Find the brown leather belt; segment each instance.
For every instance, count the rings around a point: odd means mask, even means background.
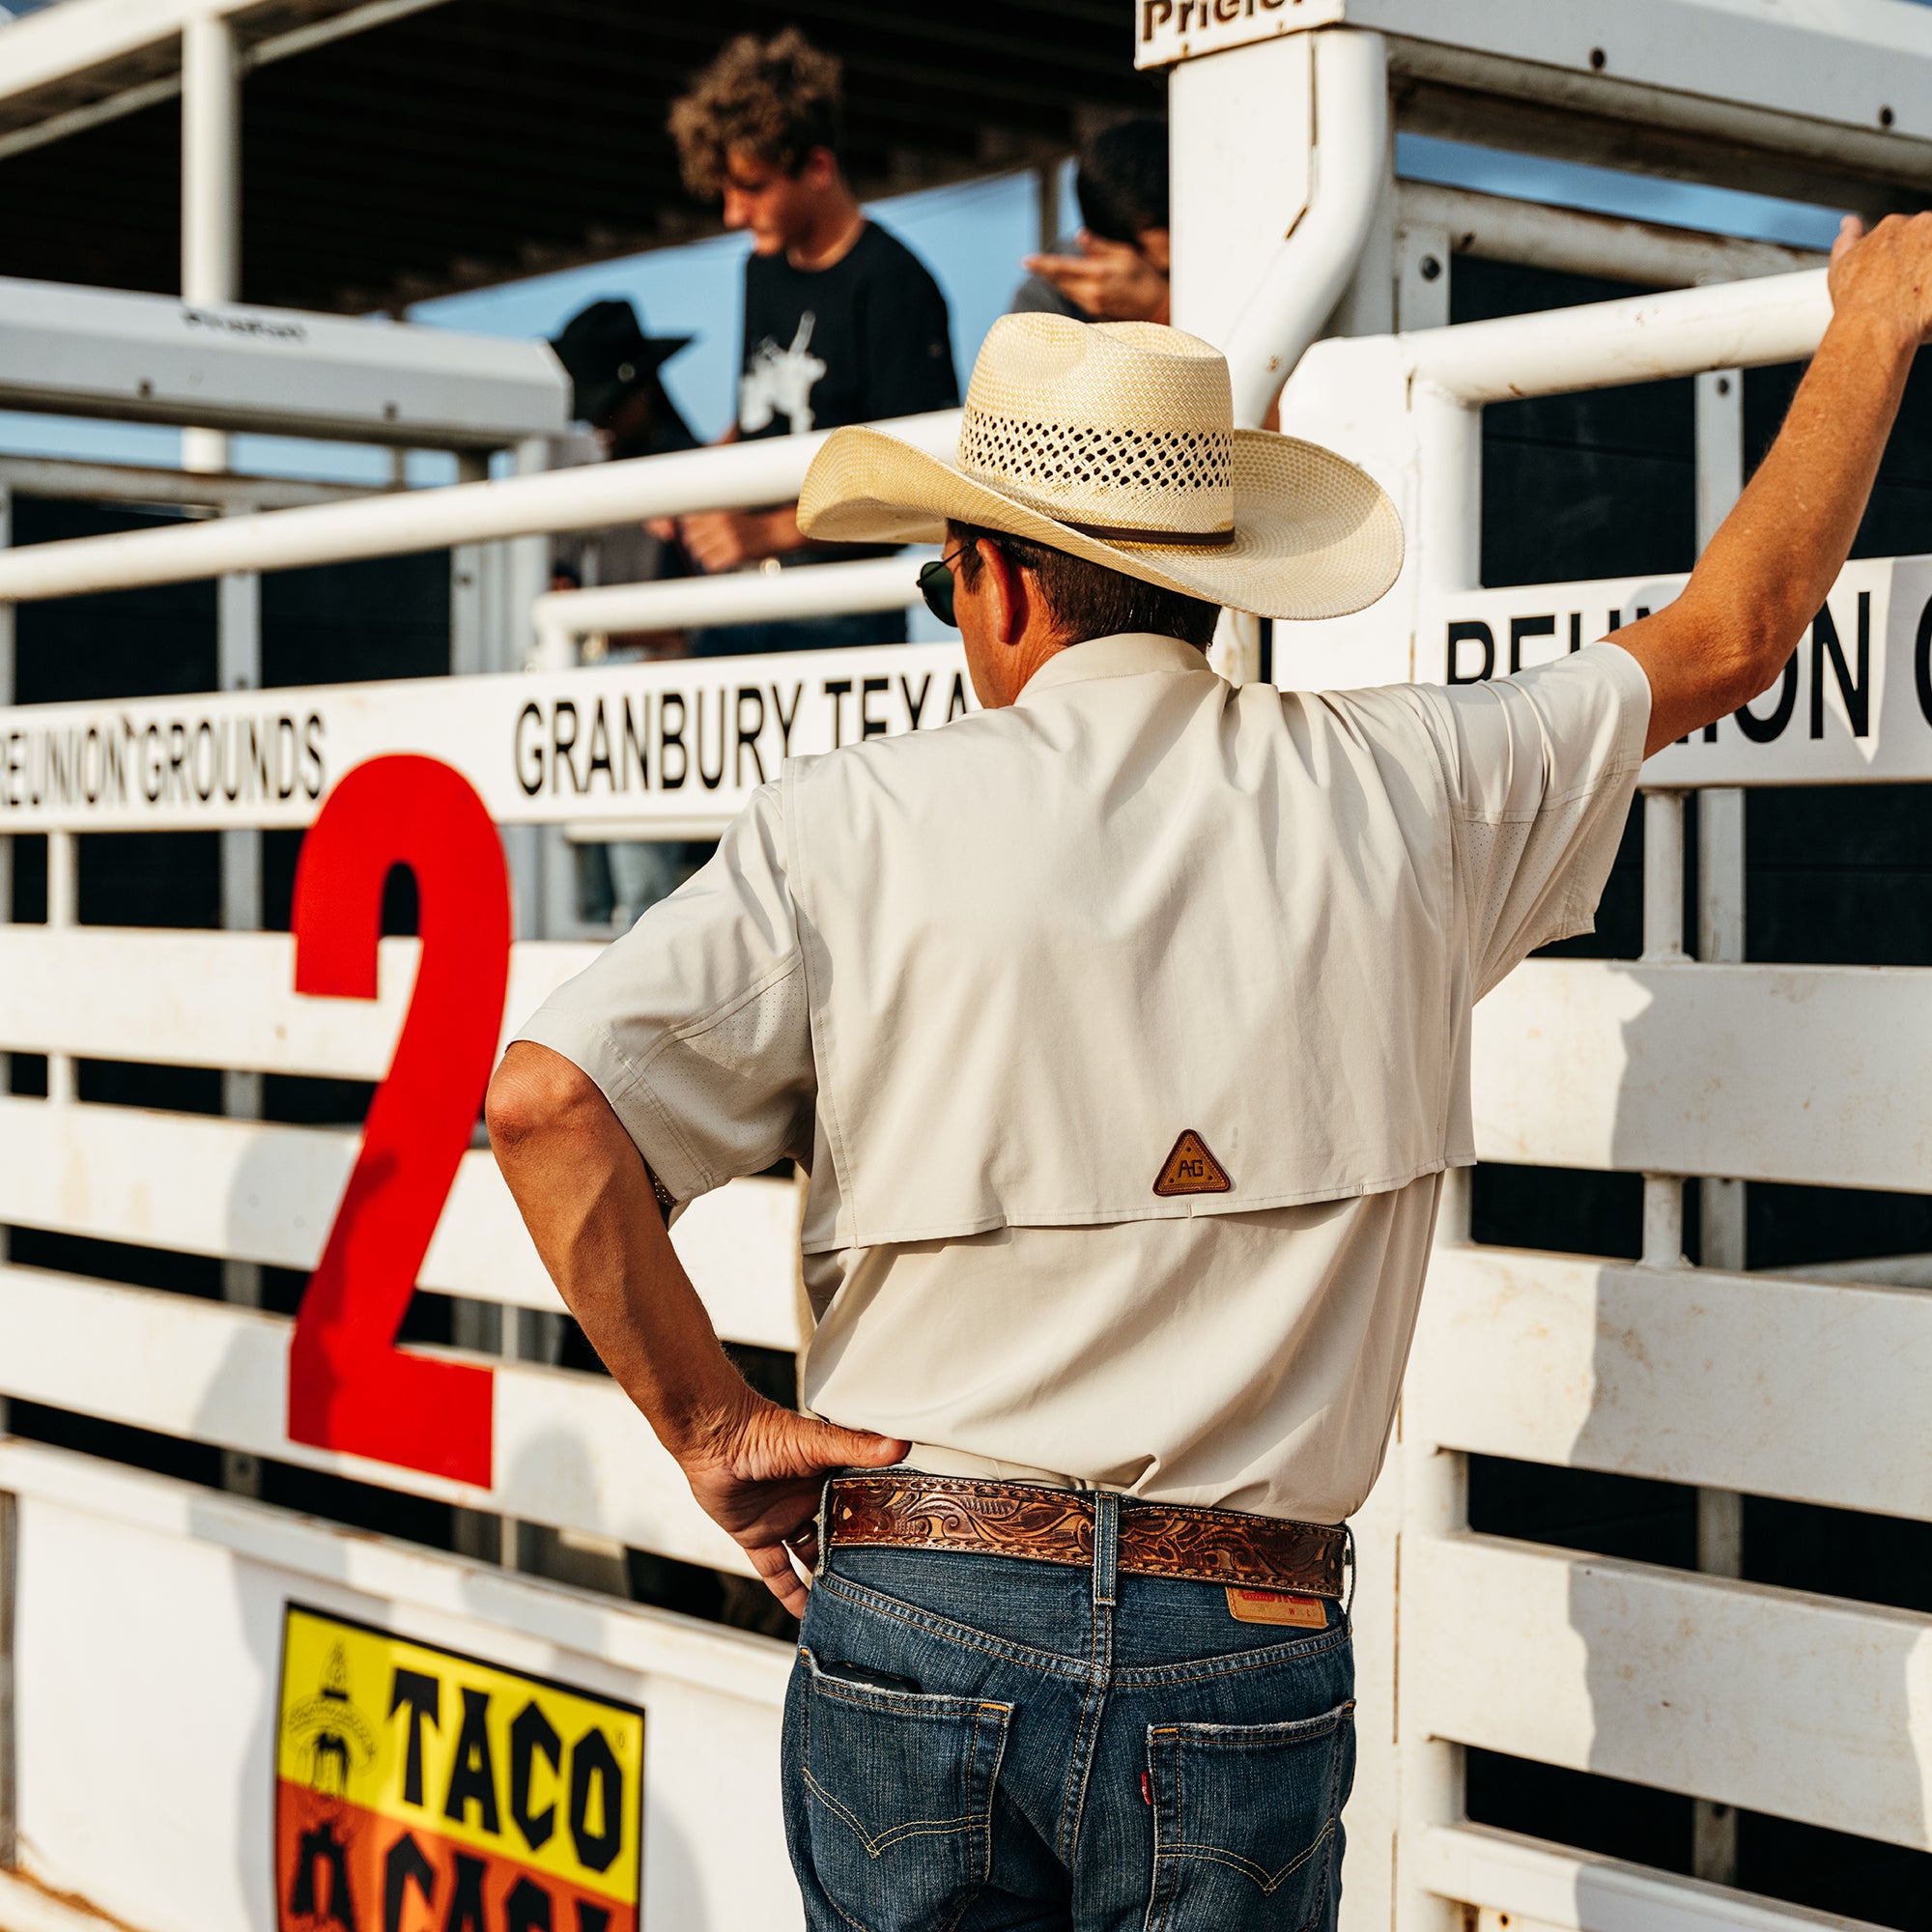
[[[828,1487],[825,1542],[836,1545],[953,1550],[1084,1567],[1094,1564],[1095,1518],[1093,1494],[1038,1485],[932,1476],[911,1471],[834,1479]],[[1340,1600],[1347,1529],[1248,1513],[1122,1498],[1117,1561],[1121,1569],[1154,1577],[1284,1591]]]

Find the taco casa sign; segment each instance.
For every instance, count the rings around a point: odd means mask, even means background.
[[[498,823],[665,818],[726,823],[758,786],[776,778],[785,757],[940,724],[975,707],[958,645],[911,646],[638,665],[551,673],[411,680],[104,704],[22,706],[0,711],[0,834],[54,829],[115,831],[306,826],[340,775],[371,757],[408,752],[435,757],[464,773]]]

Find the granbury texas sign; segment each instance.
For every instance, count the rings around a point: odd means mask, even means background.
[[[415,752],[461,770],[498,823],[663,820],[723,827],[759,785],[777,777],[782,759],[881,735],[933,727],[975,707],[958,645],[909,646],[624,666],[593,669],[259,691],[106,704],[25,706],[0,711],[0,834],[46,829],[103,830],[305,826],[342,773],[375,755]]]
[[[787,756],[943,724],[974,707],[958,645],[911,646],[215,695],[118,704],[25,706],[0,711],[0,832],[307,825],[340,774],[374,755],[417,752],[462,770],[497,822],[648,822],[721,829]],[[1932,781],[1932,557],[1851,562],[1770,692],[1647,763],[1644,782],[1660,786]],[[1418,628],[1414,668],[1420,680],[1468,683],[1554,659],[1666,605],[1684,585],[1676,577],[1512,587],[1450,595],[1426,608]]]
[[[1642,782],[1662,788],[1932,781],[1932,557],[1860,560],[1848,564],[1776,683],[1750,704],[1646,762]],[[1683,589],[1683,576],[1514,587],[1447,596],[1427,607],[1416,633],[1415,674],[1421,682],[1472,682],[1550,661],[1665,606]]]

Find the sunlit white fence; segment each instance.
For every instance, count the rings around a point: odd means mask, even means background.
[[[1702,1179],[1707,1256],[1742,1239],[1737,1179],[1932,1190],[1932,1145],[1924,1126],[1932,972],[1743,964],[1740,786],[1920,781],[1932,777],[1932,566],[1911,559],[1851,564],[1777,686],[1745,711],[1645,766],[1644,955],[1636,961],[1536,960],[1523,965],[1477,1010],[1473,1098],[1482,1158],[1644,1175],[1643,1260],[1635,1264],[1471,1245],[1466,1189],[1451,1189],[1388,1466],[1361,1520],[1365,1584],[1357,1625],[1365,1724],[1344,1913],[1352,1925],[1445,1928],[1473,1908],[1488,1927],[1813,1926],[1821,1915],[1465,1822],[1460,1753],[1467,1746],[1692,1796],[1699,1864],[1723,1871],[1736,1807],[1918,1849],[1931,1848],[1932,1619],[1849,1600],[1833,1574],[1805,1594],[1738,1579],[1738,1502],[1746,1493],[1932,1519],[1932,1476],[1912,1394],[1932,1359],[1932,1298],[1895,1283],[1923,1265],[1835,1266],[1812,1281],[1690,1266],[1681,1255],[1685,1178]],[[1289,683],[1481,678],[1561,654],[1667,603],[1682,579],[1476,590],[1482,404],[1674,376],[1699,376],[1699,461],[1722,506],[1741,466],[1738,368],[1808,355],[1829,315],[1822,275],[1813,273],[1389,337],[1318,344],[1284,397],[1284,426],[1344,446],[1397,494],[1412,542],[1403,581],[1384,606],[1299,641],[1277,633],[1277,675]],[[1676,1571],[1469,1532],[1465,1461],[1471,1453],[1696,1487],[1701,1571]],[[1683,797],[1703,791],[1707,825],[1732,835],[1705,846],[1706,959],[1686,956]],[[1429,302],[1417,264],[1448,260],[1448,236],[1422,229],[1398,236],[1399,285]]]
[[[1716,1924],[1788,1931],[1817,1916],[1466,1824],[1457,1750],[1476,1746],[1917,1848],[1932,1846],[1923,1766],[1932,1762],[1932,1618],[1811,1595],[1469,1534],[1463,1459],[1477,1452],[1696,1485],[1717,1523],[1741,1492],[1932,1519],[1932,1478],[1913,1398],[1932,1361],[1932,1304],[1912,1288],[1685,1268],[1678,1250],[1681,1176],[1932,1190],[1920,974],[1687,960],[1678,928],[1685,789],[1932,778],[1931,566],[1916,559],[1849,569],[1784,690],[1650,767],[1644,959],[1530,962],[1478,1014],[1474,1098],[1485,1157],[1647,1175],[1646,1260],[1638,1265],[1473,1248],[1453,1195],[1388,1470],[1362,1520],[1361,1753],[1344,1909],[1352,1927],[1445,1925],[1462,1911],[1591,1932]],[[915,647],[0,713],[0,831],[49,835],[49,923],[0,930],[0,1050],[49,1055],[49,1099],[0,1099],[0,1222],[307,1270],[322,1257],[360,1144],[355,1133],[79,1103],[76,1057],[380,1080],[410,1001],[418,942],[384,940],[373,1000],[297,994],[297,939],[269,933],[134,933],[74,924],[72,840],[80,831],[308,825],[344,772],[389,755],[453,764],[497,822],[684,837],[713,833],[782,754],[945,722],[969,704],[956,650]],[[645,1923],[731,1925],[790,1915],[768,1782],[782,1647],[295,1520],[256,1505],[19,1443],[0,1444],[0,1488],[17,1497],[18,1833],[28,1865],[150,1925],[238,1926],[261,1916],[266,1851],[250,1767],[264,1748],[267,1606],[304,1592],[364,1618],[635,1696],[662,1726],[646,1755]],[[1825,321],[1821,279],[1806,275],[1459,329],[1319,345],[1287,394],[1286,424],[1355,455],[1396,494],[1412,540],[1403,582],[1376,611],[1276,643],[1276,675],[1292,684],[1477,675],[1565,649],[1666,600],[1672,581],[1476,591],[1477,410],[1484,399],[1785,359],[1808,352]],[[290,1430],[291,1322],[261,1311],[14,1265],[0,1266],[0,1393],[706,1564],[737,1560],[612,1385],[541,1365],[438,1350],[493,1377],[490,1480],[470,1483],[298,1438]],[[23,598],[416,547],[697,506],[724,471],[704,467],[470,487],[437,507],[337,505],[0,558],[0,597]],[[792,1188],[737,1181],[683,1218],[675,1238],[724,1336],[783,1350],[799,1341]],[[423,1287],[512,1309],[556,1305],[484,1150],[464,1151],[418,1275]],[[112,1719],[133,1708],[148,1728],[204,1721],[203,1786],[175,1806],[140,1805],[159,1773]],[[586,947],[518,941],[498,1037],[590,954]],[[104,1628],[100,1591],[155,1603],[153,1631]],[[728,499],[770,501],[797,484],[762,470]],[[90,1823],[104,1792],[125,1821],[108,1848]],[[791,574],[715,595],[779,599]]]

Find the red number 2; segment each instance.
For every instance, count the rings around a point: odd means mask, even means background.
[[[368,1113],[362,1147],[296,1319],[290,1359],[288,1424],[290,1438],[488,1488],[493,1478],[493,1378],[486,1369],[397,1350],[394,1344],[422,1262],[475,1123],[497,1047],[507,985],[511,919],[507,874],[498,833],[473,788],[454,768],[421,755],[392,755],[356,765],[336,783],[302,843],[294,890],[295,987],[298,994],[374,999],[384,885],[392,867],[408,866],[417,885],[421,952],[414,987],[391,1065]]]

